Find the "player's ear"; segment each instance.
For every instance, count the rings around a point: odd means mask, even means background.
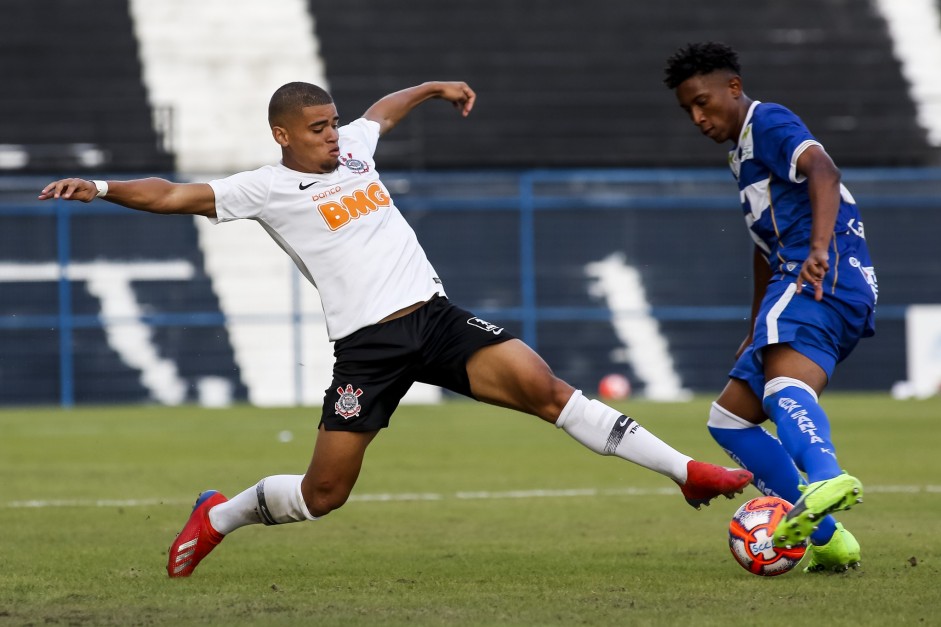
[[[275,125],[271,127],[272,135],[275,141],[283,148],[287,147],[289,144],[289,139],[287,130],[283,127]]]
[[[734,75],[729,79],[728,86],[732,96],[736,99],[742,95],[742,82],[740,76]]]

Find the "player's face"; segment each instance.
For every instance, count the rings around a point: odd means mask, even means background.
[[[335,104],[331,104],[305,107],[286,118],[281,125],[276,125],[272,129],[275,140],[282,146],[284,165],[298,171],[314,173],[326,173],[334,171],[339,165],[338,127],[339,121]]]
[[[679,104],[689,115],[692,121],[704,135],[721,144],[729,140],[737,142],[741,129],[742,121],[742,91],[739,77],[727,72],[719,71],[704,75],[694,75],[676,87],[676,94]]]

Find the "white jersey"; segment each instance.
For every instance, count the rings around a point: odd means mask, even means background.
[[[264,167],[210,182],[215,194],[216,223],[239,219],[255,219],[294,261],[302,273],[320,292],[330,340],[340,339],[366,326],[376,323],[395,311],[445,292],[414,232],[397,209],[375,170],[373,157],[379,137],[379,123],[361,118],[339,129],[340,165],[335,171],[323,174],[295,172],[281,164]]]

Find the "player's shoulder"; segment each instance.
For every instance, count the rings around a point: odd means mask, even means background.
[[[758,128],[767,127],[771,127],[783,124],[790,124],[795,123],[803,125],[803,123],[799,116],[783,105],[772,102],[760,102],[755,108],[752,115],[752,124]]]
[[[358,135],[363,135],[370,136],[374,135],[378,137],[381,128],[379,123],[364,117],[361,117],[353,121],[340,127],[338,131],[341,137],[346,137]]]
[[[339,141],[342,153],[352,153],[356,158],[350,157],[353,161],[358,163],[367,160],[371,160],[376,150],[380,135],[381,128],[378,122],[361,117],[346,125],[339,128]]]
[[[374,129],[378,131],[379,127],[379,123],[373,120],[371,120],[365,117],[360,117],[346,124],[341,126],[339,130],[342,132],[345,130],[354,129]]]
[[[243,171],[209,181],[209,184],[215,187],[222,185],[231,186],[240,186],[264,184],[269,184],[275,176],[279,167],[272,165],[264,165],[256,169]]]

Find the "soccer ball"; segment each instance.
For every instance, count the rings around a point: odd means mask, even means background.
[[[732,517],[729,528],[729,546],[732,554],[740,565],[753,574],[761,576],[774,576],[783,574],[791,570],[800,562],[806,551],[806,542],[789,549],[778,548],[773,545],[773,531],[793,506],[787,501],[777,497],[766,496],[752,499],[741,506]]]
[[[629,380],[623,375],[614,373],[604,376],[599,383],[599,395],[606,400],[625,400],[630,396],[631,388]]]

